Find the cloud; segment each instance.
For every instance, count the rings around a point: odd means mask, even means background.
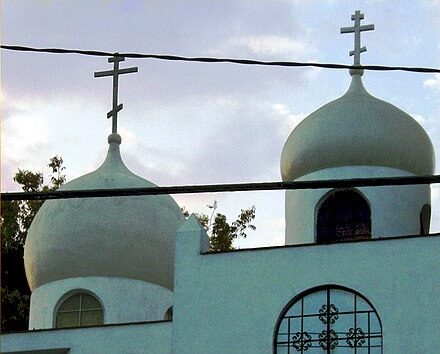
[[[235,244],[240,248],[253,248],[269,246],[280,246],[285,244],[285,221],[284,217],[281,217],[272,219],[268,219],[263,216],[256,214],[255,225],[257,227],[258,233],[257,235],[254,235],[251,230],[248,234],[248,237],[244,240],[240,240]]]
[[[220,118],[215,126],[202,140],[203,149],[196,151],[192,160],[188,166],[187,175],[200,181],[204,179],[210,183],[221,182],[237,182],[279,179],[278,166],[283,141],[278,134],[279,122],[270,118],[270,105],[264,102],[257,102],[251,99],[241,100],[238,105],[228,110],[218,110]]]
[[[224,43],[230,51],[218,51],[219,55],[244,55],[256,53],[266,56],[277,54],[289,56],[307,49],[307,44],[283,34],[297,32],[296,20],[291,11],[291,5],[285,2],[271,3],[244,0],[211,2],[207,7],[197,1],[141,2],[134,2],[127,7],[127,2],[110,1],[106,2],[89,2],[83,7],[72,1],[61,0],[42,6],[28,2],[4,2],[3,42],[40,47],[58,47],[115,51],[122,51],[199,56]],[[99,93],[101,88],[108,93],[110,79],[94,80],[93,71],[105,70],[110,67],[104,58],[85,57],[74,55],[63,55],[5,52],[2,62],[4,88],[17,97],[22,94],[37,96],[43,95],[74,94],[78,92],[87,92],[89,96],[102,97]],[[219,92],[229,85],[229,90],[243,91],[269,90],[267,75],[252,79],[248,71],[225,64],[200,64],[128,59],[124,64],[140,66],[137,78],[123,78],[120,85],[132,85],[132,91],[148,93],[148,100],[174,100],[178,97],[209,92]]]
[[[47,164],[50,157],[57,155],[62,156],[68,169],[69,180],[84,172],[84,166],[96,159],[96,148],[91,148],[99,141],[105,142],[105,131],[101,128],[105,121],[98,119],[100,110],[91,100],[85,101],[79,97],[70,96],[65,98],[60,96],[55,101],[50,98],[46,100],[24,96],[19,99],[15,99],[8,96],[2,125],[2,169],[10,172],[3,175],[2,182],[3,187],[12,179],[12,175],[18,168],[36,171],[48,172]],[[96,127],[96,129],[90,129],[90,125]],[[80,171],[76,168],[81,165]]]
[[[2,171],[1,186],[2,190],[18,190],[18,185],[13,180],[13,176],[19,168],[39,171],[41,164],[41,156],[47,154],[49,150],[49,143],[45,142],[47,135],[47,130],[41,116],[30,116],[31,107],[21,102],[9,102],[5,108],[2,126]]]
[[[277,113],[281,115],[286,115],[290,113],[291,112],[287,109],[286,105],[279,103],[272,105],[273,110]]]
[[[287,138],[295,127],[308,115],[301,112],[302,113],[293,114],[287,106],[287,105],[281,103],[277,103],[272,105],[272,109],[276,117],[280,122],[278,133],[283,139],[287,139]]]
[[[424,125],[426,122],[426,120],[422,115],[418,114],[410,114],[419,124]]]
[[[208,96],[203,100],[199,97],[181,100],[175,108],[148,107],[137,120],[123,121],[133,138],[123,140],[122,152],[128,166],[135,172],[160,185],[169,184],[218,183],[270,180],[279,180],[279,159],[285,138],[304,115],[291,113],[286,106],[261,99],[226,94],[217,96]],[[145,128],[140,127],[139,121],[145,122]],[[272,105],[278,109],[278,113],[273,110]],[[133,129],[137,129],[136,134],[132,134]]]
[[[435,75],[434,73],[434,78],[431,78],[424,81],[423,84],[426,87],[438,89],[440,89],[440,74],[436,73]]]
[[[257,36],[235,36],[230,38],[215,48],[208,50],[208,53],[215,55],[219,55],[228,53],[233,54],[249,55],[275,58],[296,59],[317,51],[311,45],[303,41],[286,36],[272,35],[265,35]]]

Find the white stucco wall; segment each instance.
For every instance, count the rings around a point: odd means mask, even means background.
[[[98,353],[115,354],[127,353],[134,354],[142,353],[157,354],[167,354],[171,353],[171,322],[159,322],[155,323],[145,323],[121,325],[115,325],[84,328],[31,331],[24,333],[18,333],[4,334],[1,336],[0,353],[11,353],[16,352],[29,354],[34,352],[39,354],[46,353],[52,353],[48,350],[65,348],[64,351],[54,351],[54,353],[84,354]],[[41,349],[41,353],[36,351]]]
[[[358,189],[367,199],[371,207],[372,237],[374,238],[407,235],[416,235],[420,233],[420,212],[424,204],[430,204],[430,185],[414,185],[409,186],[363,187]],[[324,195],[325,196],[331,189],[319,189],[313,190],[286,190],[286,206],[285,210],[286,230],[285,239],[287,244],[314,243],[316,238],[316,206]],[[406,171],[383,167],[359,166],[351,166],[321,170],[299,178],[298,181],[356,178],[364,178],[406,176],[414,176]]]
[[[71,294],[80,289],[84,289],[96,295],[103,305],[104,311],[104,324],[150,321],[162,321],[167,310],[173,303],[173,293],[169,290],[158,285],[145,282],[140,280],[106,277],[83,277],[81,278],[72,278],[51,282],[43,285],[34,290],[31,297],[29,329],[34,329],[53,328],[54,322],[54,313],[60,300],[66,298],[66,294]]]
[[[200,255],[202,230],[194,231],[187,228],[180,230],[177,236],[175,266],[175,296],[173,330],[173,352],[193,354],[200,353],[254,353],[271,353],[273,349],[273,340],[275,325],[283,308],[292,298],[306,290],[320,285],[333,284],[347,287],[363,294],[376,308],[383,324],[384,353],[438,354],[440,346],[440,323],[437,318],[440,308],[440,283],[437,278],[440,271],[440,236],[410,237],[326,245],[291,246],[204,255]]]

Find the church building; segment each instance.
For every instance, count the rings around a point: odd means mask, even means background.
[[[107,353],[191,354],[240,353],[246,354],[271,353],[397,354],[401,353],[440,354],[440,236],[429,233],[431,214],[431,194],[430,185],[416,185],[326,189],[287,190],[285,196],[285,245],[210,253],[208,236],[194,214],[186,220],[174,199],[168,195],[154,195],[60,199],[46,201],[37,214],[28,232],[24,256],[26,275],[32,291],[28,331],[1,335],[0,353],[18,354]],[[400,109],[369,94],[362,81],[364,70],[360,69],[361,32],[374,29],[373,25],[360,25],[364,15],[357,10],[353,16],[354,26],[341,29],[341,33],[354,33],[354,68],[350,69],[351,83],[346,93],[311,113],[290,134],[281,153],[281,177],[285,182],[434,175],[435,155],[430,138],[416,120]],[[121,137],[116,130],[117,114],[123,106],[117,104],[117,87],[114,92],[113,109],[107,115],[113,118],[113,131],[109,136],[107,157],[99,168],[64,185],[59,190],[121,189],[157,186],[128,170],[121,157]],[[137,68],[119,69],[122,56],[109,59],[115,67],[112,71],[95,73],[96,77],[111,75],[116,82],[119,74],[134,72]]]

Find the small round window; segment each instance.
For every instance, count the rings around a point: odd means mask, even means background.
[[[309,290],[293,299],[286,307],[282,313],[277,323],[274,340],[274,352],[278,354],[283,353],[359,353],[382,354],[382,326],[378,315],[368,300],[358,293],[348,289],[336,286],[326,286]]]
[[[56,315],[55,328],[91,326],[103,324],[103,309],[98,299],[89,293],[80,292],[73,295],[64,300],[58,308]]]

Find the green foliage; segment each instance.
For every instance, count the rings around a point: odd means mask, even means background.
[[[50,159],[50,164],[49,162],[48,167],[52,168],[52,173],[56,173],[56,177],[53,175],[51,176],[52,190],[55,190],[59,188],[66,180],[66,176],[61,174],[61,172],[66,169],[63,165],[62,167],[63,161],[62,157],[58,157],[56,154],[56,156]]]
[[[29,300],[30,292],[25,275],[23,261],[23,248],[25,243],[27,232],[35,215],[43,203],[42,201],[6,201],[1,203],[1,217],[0,221],[1,231],[1,271],[2,281],[1,296],[2,311],[1,332],[12,331],[26,330],[27,326],[29,307]],[[61,186],[66,180],[66,176],[60,173],[66,168],[62,166],[64,160],[60,157],[56,156],[50,159],[48,166],[52,169],[51,183],[45,186],[42,172],[34,172],[19,169],[15,174],[13,178],[21,187],[24,192],[33,192],[55,190]]]
[[[232,250],[234,249],[233,242],[238,238],[247,238],[247,229],[256,230],[256,227],[252,223],[255,217],[255,205],[247,209],[242,209],[236,220],[231,223],[228,222],[226,216],[220,213],[215,214],[214,222],[211,221],[217,207],[216,201],[212,206],[208,205],[209,208],[213,209],[211,217],[205,214],[195,214],[202,226],[207,230],[210,241],[210,250],[216,252]],[[191,213],[183,207],[181,209],[185,217],[188,218]]]
[[[23,238],[18,220],[18,215],[20,211],[20,203],[17,201],[3,201],[1,204],[1,244],[2,254],[4,249],[15,249],[19,248],[22,244],[22,238]]]
[[[1,287],[1,301],[2,307],[1,326],[2,332],[9,331],[21,331],[27,328],[23,327],[27,325],[28,320],[29,306],[30,296],[27,294],[21,294],[19,290],[16,289],[11,291],[7,288]]]
[[[256,230],[256,227],[251,223],[255,217],[255,205],[247,209],[241,209],[241,212],[236,220],[229,224],[225,215],[218,213],[216,214],[210,235],[210,251],[221,251],[234,250],[233,241],[238,238],[247,238],[247,229]]]

